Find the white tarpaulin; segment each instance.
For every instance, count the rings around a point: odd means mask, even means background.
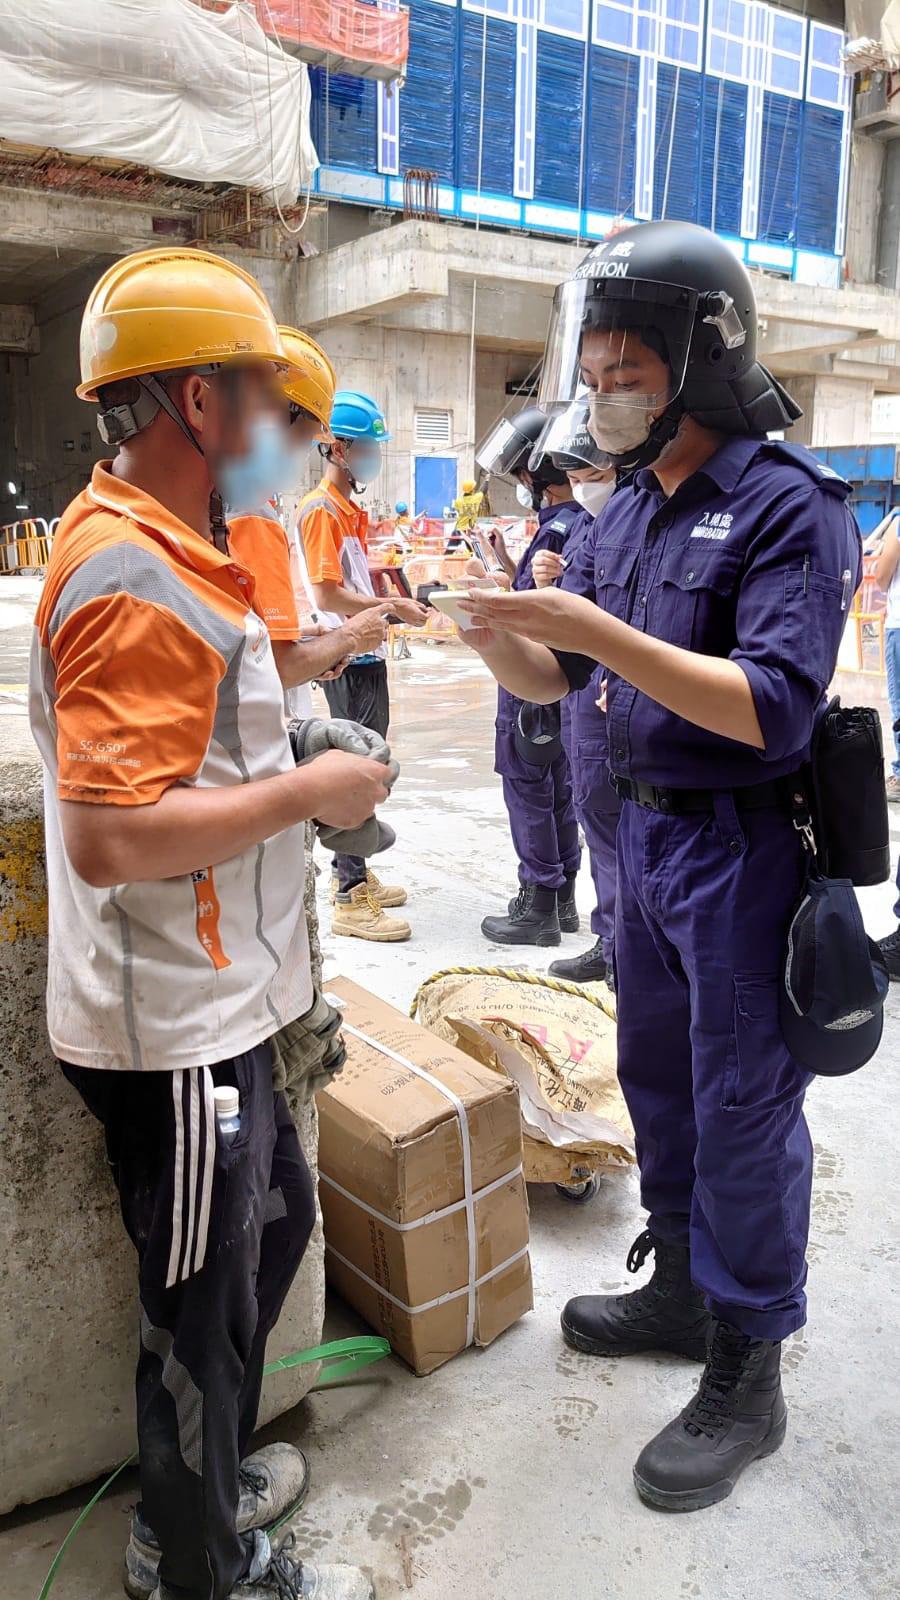
[[[310,92],[307,68],[266,37],[249,7],[234,5],[221,14],[201,9],[190,0],[26,0],[0,0],[0,137],[21,144],[51,148],[71,154],[110,157],[200,183],[224,182],[265,192],[284,205],[294,204],[318,164],[309,131]]]
[[[900,0],[890,0],[886,6],[883,0],[847,0],[846,23],[849,40],[844,53],[846,69],[850,72],[861,72],[869,69],[895,71],[900,67]]]

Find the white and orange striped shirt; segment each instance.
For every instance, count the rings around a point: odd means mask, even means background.
[[[29,715],[45,766],[45,804],[50,915],[48,1022],[53,1050],[64,1061],[90,1068],[168,1070],[214,1064],[249,1050],[310,1007],[312,988],[304,907],[304,826],[296,826],[214,868],[198,860],[194,873],[157,882],[134,882],[97,890],[78,878],[66,854],[60,829],[60,806],[70,799],[114,806],[152,804],[173,784],[221,787],[263,779],[294,767],[283,716],[283,693],[265,623],[253,612],[253,576],[145,494],[112,476],[107,462],[95,467],[90,486],[69,506],[58,528],[35,624]]]

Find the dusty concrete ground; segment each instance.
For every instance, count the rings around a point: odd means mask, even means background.
[[[898,1130],[896,1080],[900,1041],[900,991],[893,991],[881,1055],[856,1078],[814,1086],[807,1106],[818,1158],[808,1284],[812,1321],[784,1352],[791,1427],[783,1451],[747,1473],[731,1500],[706,1512],[674,1519],[643,1508],[631,1487],[631,1465],[640,1447],[687,1399],[696,1369],[667,1360],[597,1361],[565,1350],[558,1331],[558,1309],[574,1291],[622,1287],[626,1249],[643,1224],[634,1178],[609,1176],[592,1204],[576,1208],[545,1189],[531,1189],[535,1311],[485,1352],[469,1352],[427,1379],[416,1379],[396,1361],[381,1363],[363,1381],[311,1397],[274,1430],[310,1452],[314,1489],[296,1528],[302,1546],[318,1559],[350,1559],[371,1567],[384,1600],[643,1600],[886,1600],[897,1593],[898,1388],[896,1354],[898,1237],[892,1197]],[[421,979],[447,963],[551,958],[553,953],[490,949],[477,931],[482,914],[500,907],[514,887],[515,873],[490,748],[493,691],[479,665],[459,647],[417,648],[413,660],[393,667],[396,742],[404,770],[392,807],[399,840],[383,870],[408,884],[414,938],[408,945],[377,947],[324,937],[328,975],[343,971],[405,1008]],[[135,1479],[129,1478],[92,1513],[55,1585],[52,1600],[114,1600]],[[88,1492],[24,1511],[0,1524],[0,1600],[35,1600],[55,1550]],[[863,894],[869,932],[880,936],[892,926],[891,885]],[[358,1327],[352,1313],[334,1305],[329,1330],[336,1335]],[[0,684],[17,682],[5,664],[5,645],[14,650],[15,627],[0,637]],[[325,872],[319,883],[323,930],[328,928]],[[9,695],[9,713],[20,714],[21,695]],[[564,945],[574,951],[584,941],[564,935]]]

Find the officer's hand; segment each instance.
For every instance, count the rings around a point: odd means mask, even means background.
[[[428,608],[414,600],[402,598],[390,602],[389,611],[399,618],[401,622],[411,626],[422,626],[426,623],[428,616]]]
[[[338,750],[327,750],[304,767],[296,769],[304,784],[313,784],[314,815],[317,821],[342,829],[354,829],[360,827],[388,797],[390,777],[388,768],[380,762]]]
[[[487,576],[487,570],[483,562],[478,557],[471,557],[465,564],[464,571],[466,575],[475,578],[483,578]]]
[[[344,647],[344,654],[352,656],[375,651],[385,641],[385,617],[380,607],[369,607],[346,621],[337,632],[339,636],[339,644]]]
[[[599,696],[595,703],[601,713],[606,714],[608,709],[607,700],[608,680],[604,678],[601,682],[599,688]]]
[[[460,606],[471,618],[475,629],[516,634],[554,649],[588,653],[593,640],[590,634],[585,642],[585,631],[595,628],[600,612],[590,601],[554,587],[542,589],[503,594],[495,590],[472,589]],[[472,640],[475,649],[483,647]]]
[[[539,590],[550,586],[561,576],[565,569],[565,565],[561,556],[557,553],[547,550],[539,552],[534,556],[531,569],[534,582]]]

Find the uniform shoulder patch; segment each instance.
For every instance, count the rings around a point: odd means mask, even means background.
[[[802,470],[822,489],[841,498],[846,498],[852,493],[852,485],[804,446],[791,444],[780,440],[772,440],[765,446],[765,454],[788,463]]]

